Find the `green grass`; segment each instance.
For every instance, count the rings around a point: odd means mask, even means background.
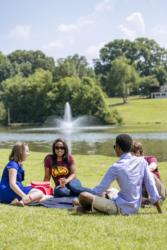
[[[167,205],[165,201],[163,206],[164,214],[159,215],[154,208],[141,209],[139,215],[131,216],[110,216],[99,214],[94,215],[90,214],[79,215],[72,211],[57,209],[49,209],[41,207],[27,207],[23,208],[17,207],[13,207],[9,205],[0,205],[1,216],[0,231],[0,250],[22,250],[38,249],[43,250],[62,249],[67,250],[94,249],[98,250],[103,249],[110,250],[114,249],[123,250],[158,250],[162,250],[166,249],[167,214],[166,213]],[[85,155],[75,155],[77,171],[77,175],[86,186],[92,187],[97,184],[102,177],[107,168],[116,160],[116,158],[104,156]],[[26,173],[26,185],[32,180],[41,180],[43,177],[43,166],[42,162],[46,153],[33,152],[25,163]],[[0,169],[1,173],[8,159],[9,150],[0,149]],[[164,162],[159,164],[160,171],[166,184],[167,182],[167,174],[166,167],[167,163]]]
[[[126,127],[133,129],[134,127],[134,130],[140,132],[141,130],[150,131],[167,131],[167,99],[150,99],[135,97],[130,97],[127,104],[123,104],[121,98],[108,98],[107,101],[108,104],[111,109],[117,109],[123,119],[124,126],[126,132]]]

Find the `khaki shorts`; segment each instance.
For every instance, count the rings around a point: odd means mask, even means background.
[[[92,211],[94,212],[98,212],[96,211],[102,212],[109,215],[115,215],[120,214],[120,212],[115,202],[113,201],[115,200],[111,200],[101,197],[95,196],[95,197],[92,204]]]

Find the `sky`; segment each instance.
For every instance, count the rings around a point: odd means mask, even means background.
[[[64,58],[71,55],[78,54],[86,57],[91,64],[93,58],[98,58],[99,50],[106,44],[116,39],[128,39],[132,41],[136,38],[141,37],[146,37],[154,40],[162,47],[167,48],[167,0],[0,0],[0,50],[3,54],[7,55],[16,50],[41,50],[48,56],[52,57],[56,60],[60,58]]]

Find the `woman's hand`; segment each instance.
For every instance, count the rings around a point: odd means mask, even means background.
[[[65,187],[65,186],[67,183],[66,178],[61,178],[59,179],[60,187]]]
[[[24,195],[22,198],[22,200],[25,205],[31,202],[31,198],[30,195]]]

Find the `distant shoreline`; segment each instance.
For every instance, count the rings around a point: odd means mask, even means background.
[[[43,124],[41,123],[11,123],[6,126],[7,127],[21,127],[34,126],[40,126]]]

